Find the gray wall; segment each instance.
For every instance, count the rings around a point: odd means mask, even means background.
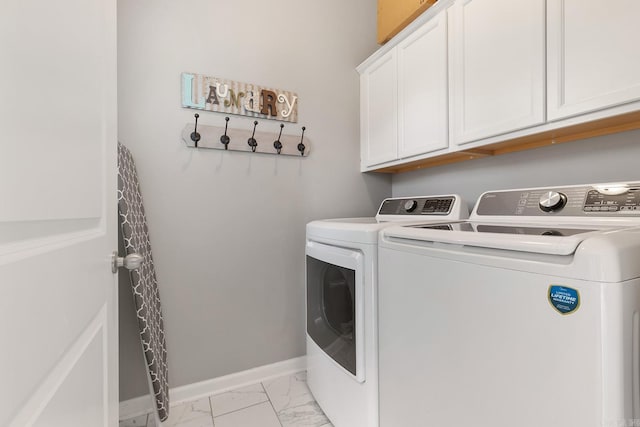
[[[172,388],[304,355],[304,249],[305,223],[316,218],[372,215],[380,201],[391,193],[390,176],[359,174],[359,93],[356,66],[376,49],[376,0],[337,1],[263,0],[228,1],[216,0],[123,0],[118,2],[119,14],[118,70],[119,138],[133,152],[141,182],[164,309]],[[180,108],[180,73],[186,71],[295,91],[299,96],[299,127],[304,125],[314,150],[308,158],[303,159],[186,148],[179,136],[184,125],[193,120],[194,111]],[[131,304],[124,301],[121,305],[121,400],[147,393]],[[202,124],[223,125],[224,114],[200,112]],[[253,120],[233,116],[229,126],[248,127]],[[261,130],[277,131],[280,122],[261,120]],[[125,283],[121,284],[121,299],[131,298]]]
[[[622,133],[573,142],[505,155],[468,161],[460,163],[394,175],[392,181],[392,191],[394,196],[406,196],[416,194],[459,193],[469,204],[471,209],[475,201],[482,192],[491,190],[530,187],[632,180],[640,182],[640,168],[637,163],[640,158],[640,130]]]

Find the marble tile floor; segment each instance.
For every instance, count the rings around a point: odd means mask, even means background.
[[[171,407],[169,419],[162,423],[162,427],[333,427],[312,396],[306,383],[306,373],[305,371],[277,378]],[[139,417],[120,421],[119,427],[157,427],[153,415],[144,415]]]

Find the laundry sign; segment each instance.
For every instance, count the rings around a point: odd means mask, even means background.
[[[214,77],[190,73],[182,73],[182,107],[189,108],[271,119],[292,122],[297,122],[297,112],[298,96],[293,92],[259,86],[254,84],[240,82]]]

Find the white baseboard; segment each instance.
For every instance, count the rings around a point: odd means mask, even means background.
[[[287,360],[212,379],[179,387],[171,388],[169,392],[171,406],[208,396],[221,393],[241,387],[301,371],[306,369],[306,356]],[[119,415],[120,421],[149,413],[153,411],[151,396],[147,395],[120,402]]]

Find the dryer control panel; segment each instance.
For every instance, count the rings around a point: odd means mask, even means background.
[[[451,211],[455,202],[455,197],[450,196],[444,197],[434,197],[396,198],[384,200],[379,208],[378,215],[404,215],[408,216],[437,215],[448,215]]]
[[[541,188],[488,192],[483,194],[476,205],[475,214],[489,216],[576,216],[581,217],[604,216],[627,216],[640,215],[640,183],[617,183],[613,184],[598,184],[583,186],[576,186]]]

